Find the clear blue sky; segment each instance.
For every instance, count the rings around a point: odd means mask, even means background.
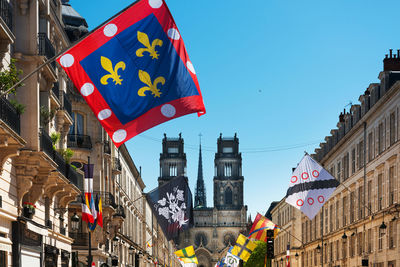
[[[399,1],[343,0],[328,1],[314,0],[301,1],[295,0],[280,1],[276,0],[231,1],[223,0],[166,0],[180,31],[197,74],[208,114],[199,118],[194,114],[175,119],[149,130],[127,142],[127,146],[137,166],[142,166],[142,176],[146,186],[146,192],[156,187],[159,174],[159,157],[163,133],[175,138],[182,131],[187,157],[187,173],[193,193],[197,176],[199,133],[202,133],[204,178],[206,183],[208,205],[213,206],[214,155],[219,134],[229,137],[238,134],[243,161],[244,189],[244,199],[253,218],[256,212],[265,213],[272,201],[282,199],[286,193],[292,169],[302,158],[304,151],[312,153],[337,124],[339,114],[350,102],[358,104],[358,98],[372,82],[378,82],[378,75],[382,68],[382,61],[389,48],[400,49],[400,41],[398,12],[400,5]],[[87,21],[91,30],[134,1],[125,0],[115,1],[103,0],[71,0],[70,3]]]

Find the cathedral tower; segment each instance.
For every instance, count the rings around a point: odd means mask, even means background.
[[[199,153],[198,172],[196,187],[195,192],[195,201],[194,208],[203,208],[207,207],[206,198],[206,191],[204,183],[203,174],[202,157],[201,144],[200,142]]]
[[[163,142],[162,144],[163,150],[160,156],[160,176],[158,179],[159,187],[173,178],[180,176],[186,176],[186,155],[184,152],[184,142],[180,132],[179,138],[167,138],[166,134],[164,134]]]
[[[217,152],[215,155],[214,197],[214,207],[220,210],[239,210],[243,208],[243,183],[244,179],[242,175],[242,162],[241,153],[239,153],[239,143],[236,133],[233,138],[223,138],[221,133],[217,143]]]

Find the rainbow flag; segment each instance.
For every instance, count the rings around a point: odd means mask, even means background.
[[[268,219],[261,215],[261,214],[257,213],[257,215],[255,219],[249,234],[248,237],[250,239],[256,239],[265,242],[267,242],[267,230],[274,230],[274,239],[278,233],[280,229],[278,226]]]

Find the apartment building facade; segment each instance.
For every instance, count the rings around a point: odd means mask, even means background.
[[[360,104],[352,105],[350,111],[341,113],[337,126],[314,153],[312,157],[322,164],[341,183],[314,219],[310,221],[305,215],[291,217],[293,222],[300,223],[301,234],[294,235],[303,242],[295,266],[367,266],[394,267],[400,265],[399,215],[400,209],[399,200],[399,166],[400,162],[399,123],[400,95],[400,51],[395,55],[391,50],[384,60],[384,69],[379,75],[380,83],[372,83],[359,98]],[[286,233],[282,232],[275,241],[275,245],[278,250],[274,262],[275,266],[283,266],[284,262],[281,240]],[[282,216],[285,205],[277,205],[272,211],[273,217]],[[285,242],[292,248],[293,237]]]
[[[92,255],[96,266],[154,266],[154,262],[160,261],[167,266],[178,266],[173,256],[174,246],[165,239],[151,213],[143,193],[145,185],[125,145],[118,149],[114,146],[88,107],[83,101],[62,70],[54,61],[35,72],[38,67],[65,49],[88,32],[86,22],[66,1],[54,0],[13,1],[0,0],[0,73],[7,78],[0,80],[2,93],[11,85],[6,81],[11,77],[14,84],[17,80],[14,76],[22,77],[33,72],[31,76],[13,91],[0,98],[0,266],[20,267],[25,266],[86,266],[88,251],[88,236],[87,225],[81,221],[81,196],[83,188],[83,177],[82,166],[90,161],[94,166],[94,193],[102,198],[104,224],[103,228],[97,227],[91,236]],[[72,229],[73,221],[76,217],[80,220],[77,229]],[[153,246],[147,247],[147,241],[152,241]]]

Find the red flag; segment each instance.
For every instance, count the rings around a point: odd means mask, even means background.
[[[97,219],[97,224],[101,227],[103,227],[103,223],[102,210],[102,204],[101,197],[97,197],[96,200]]]
[[[83,40],[60,56],[57,60],[75,85],[117,147],[133,137],[146,130],[169,120],[188,114],[197,112],[199,116],[205,114],[205,109],[195,70],[186,51],[181,35],[167,6],[163,0],[141,0],[136,2],[122,12],[87,36]]]

